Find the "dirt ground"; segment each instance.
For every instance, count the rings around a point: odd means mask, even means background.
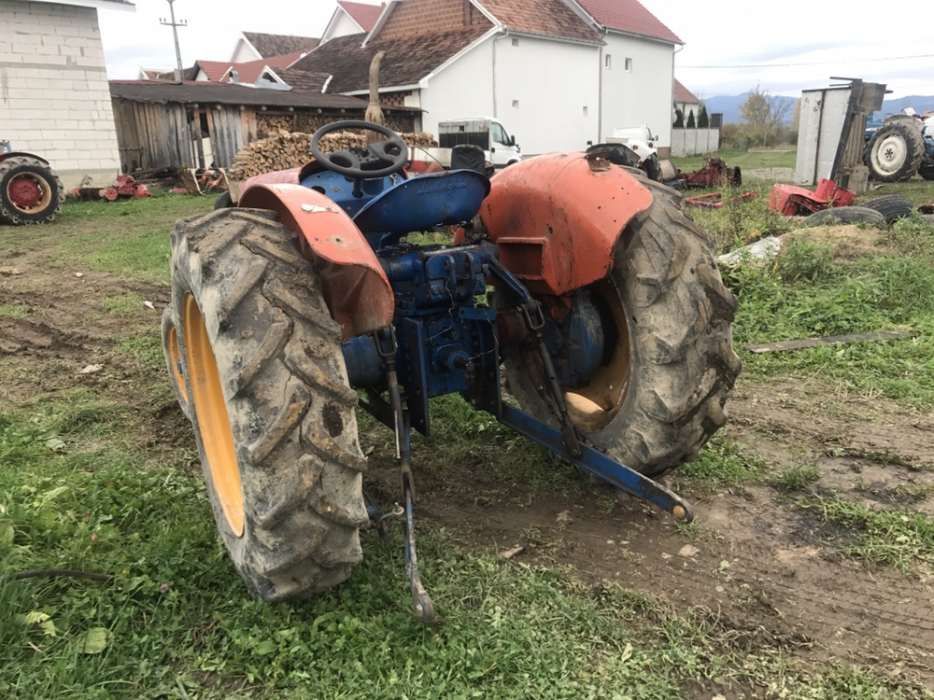
[[[848,535],[789,505],[781,491],[759,484],[717,491],[697,487],[685,493],[696,507],[696,527],[681,528],[632,500],[609,498],[609,508],[594,509],[594,496],[607,500],[605,489],[594,485],[577,494],[531,493],[520,484],[506,486],[485,474],[453,465],[442,480],[430,473],[418,474],[422,517],[444,526],[467,545],[499,551],[521,544],[528,549],[515,560],[568,566],[589,580],[612,580],[684,607],[703,606],[713,618],[747,638],[765,638],[807,663],[838,659],[864,665],[892,677],[907,677],[934,688],[934,582],[928,572],[874,568],[844,557],[835,543],[845,542]],[[114,336],[156,325],[168,297],[167,285],[128,282],[104,273],[72,270],[65,263],[47,260],[42,252],[24,249],[0,269],[0,305],[28,309],[28,317],[0,316],[0,381],[6,403],[27,405],[33,397],[79,386],[117,397],[152,419],[152,443],[187,439],[187,425],[170,402],[155,406],[142,404],[130,354],[116,351]],[[773,467],[814,464],[821,474],[817,486],[869,505],[901,503],[912,493],[911,508],[934,516],[934,483],[934,414],[908,410],[889,401],[847,395],[818,380],[758,382],[743,379],[732,399],[728,435]],[[142,307],[124,316],[104,311],[105,300],[131,291],[160,311]],[[378,482],[395,483],[389,460],[377,454],[373,470]],[[103,364],[101,371],[82,374],[83,368]]]

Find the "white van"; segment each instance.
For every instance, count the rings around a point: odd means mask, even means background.
[[[492,118],[478,117],[459,120],[440,122],[439,127],[439,144],[442,149],[452,149],[456,146],[465,144],[478,146],[485,151],[487,160],[498,170],[518,162],[522,159],[521,149],[514,136],[510,134],[501,122]]]

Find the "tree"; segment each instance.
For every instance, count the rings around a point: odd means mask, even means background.
[[[676,114],[675,120],[673,126],[675,128],[684,128],[684,116],[682,110],[676,108],[675,112]]]
[[[768,92],[757,86],[749,95],[746,101],[741,108],[742,115],[749,127],[753,139],[761,145],[767,146],[771,136],[779,131],[785,125],[791,105],[790,101],[772,97]]]
[[[709,116],[705,105],[701,105],[697,123],[698,128],[709,128],[710,125]]]
[[[690,111],[688,117],[686,125],[687,128],[692,129],[696,128],[696,124],[695,115],[694,111]]]

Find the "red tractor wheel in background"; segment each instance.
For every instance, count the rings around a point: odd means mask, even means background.
[[[724,405],[742,366],[732,347],[731,327],[737,301],[723,283],[714,258],[714,244],[681,210],[680,195],[672,189],[641,178],[641,183],[653,193],[654,201],[650,209],[632,221],[616,249],[614,265],[608,277],[586,289],[587,301],[599,309],[605,338],[602,364],[584,386],[563,387],[570,418],[590,445],[653,478],[695,457],[711,435],[726,423]],[[529,370],[536,356],[525,347],[505,345],[504,354],[509,390],[525,410],[549,424],[557,422]]]
[[[0,222],[16,225],[23,225],[45,223],[53,220],[60,210],[64,201],[65,191],[61,181],[48,164],[40,159],[28,156],[13,156],[0,161]]]

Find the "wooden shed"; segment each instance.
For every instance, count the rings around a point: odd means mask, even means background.
[[[312,132],[324,124],[343,119],[363,119],[368,103],[358,98],[307,91],[256,88],[236,84],[188,81],[181,83],[158,81],[110,81],[110,88],[123,172],[177,168],[229,167],[238,151],[253,141],[277,130]],[[420,115],[419,110],[397,107],[384,110],[389,126],[399,131],[415,131]]]

